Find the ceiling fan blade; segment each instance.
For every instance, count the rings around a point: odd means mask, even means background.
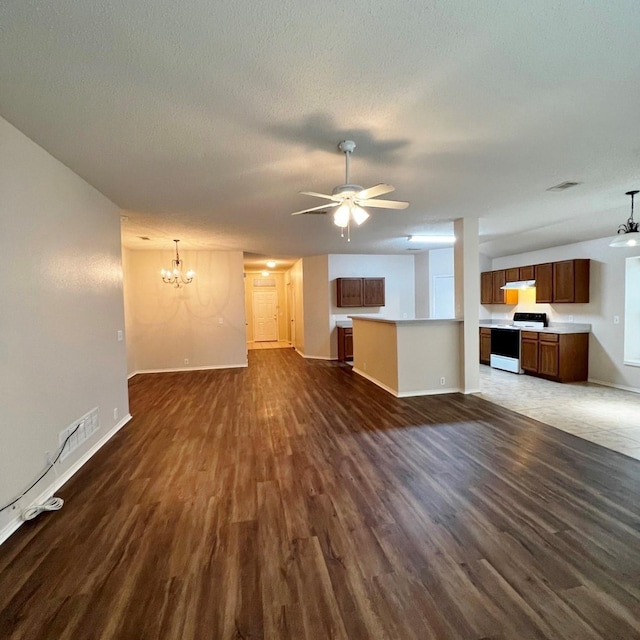
[[[405,201],[378,200],[376,199],[362,200],[358,200],[357,204],[362,207],[367,207],[393,209],[404,209],[408,207],[410,203]]]
[[[393,186],[385,183],[381,183],[376,185],[369,188],[363,190],[356,194],[357,198],[366,199],[372,198],[389,193],[395,190]]]
[[[342,200],[341,196],[337,196],[315,192],[306,191],[304,192],[298,192],[302,195],[308,195],[314,197],[318,197],[323,198],[337,202]]]
[[[292,216],[297,215],[310,213],[319,212],[324,209],[329,209],[338,206],[339,203],[327,203],[316,207],[298,211],[291,214]]]

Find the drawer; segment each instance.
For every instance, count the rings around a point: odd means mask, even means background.
[[[353,329],[351,328],[343,328],[343,331],[345,335],[352,335],[353,331]]]
[[[483,335],[489,335],[491,334],[491,330],[490,328],[482,327],[480,329],[480,334]]]
[[[521,337],[522,339],[535,340],[537,341],[539,337],[539,333],[537,332],[525,331],[521,331]]]
[[[558,342],[559,340],[559,334],[547,333],[540,333],[539,336],[540,341],[549,342]]]

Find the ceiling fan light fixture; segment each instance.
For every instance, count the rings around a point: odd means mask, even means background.
[[[618,236],[615,237],[609,244],[610,247],[634,247],[640,245],[640,234],[639,223],[634,221],[634,196],[640,192],[637,190],[633,190],[625,193],[631,197],[631,211],[630,216],[627,221],[619,226],[617,232]]]
[[[343,204],[335,210],[333,221],[335,225],[339,227],[344,228],[348,226],[350,217],[350,209],[347,204]]]
[[[362,208],[358,206],[353,206],[351,209],[351,213],[353,218],[357,225],[360,225],[366,221],[370,217],[367,211]]]

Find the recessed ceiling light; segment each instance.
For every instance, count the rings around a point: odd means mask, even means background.
[[[266,262],[267,267],[272,269],[276,267],[276,262],[271,260]]]
[[[262,271],[261,274],[264,277],[266,277],[270,275],[270,272],[265,270],[266,271]]]
[[[554,186],[547,189],[547,191],[563,191],[570,188],[577,186],[582,183],[573,181],[566,181]]]
[[[412,242],[429,243],[446,244],[455,243],[455,236],[451,235],[409,235],[407,241]]]

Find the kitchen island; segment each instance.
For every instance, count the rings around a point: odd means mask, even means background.
[[[388,319],[364,316],[351,316],[353,323],[353,371],[398,397],[405,397],[448,393],[461,391],[463,375],[462,362],[463,357],[462,320],[454,319]]]

